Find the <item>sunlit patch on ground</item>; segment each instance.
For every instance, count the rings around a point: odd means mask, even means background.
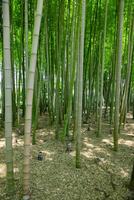
[[[94,145],[86,141],[84,141],[85,146],[92,149],[93,148],[95,148]]]
[[[14,149],[16,146],[24,146],[24,141],[22,139],[18,139],[16,140],[18,141],[14,140],[13,145]]]
[[[18,173],[19,172],[19,168],[15,167],[14,168],[14,173]]]
[[[121,134],[125,136],[127,135],[126,134],[128,135],[127,136],[134,137],[134,130],[133,129],[129,131],[129,133],[126,133],[126,131]]]
[[[0,164],[0,178],[6,177],[6,164]]]
[[[0,148],[4,148],[5,146],[5,139],[0,139]]]
[[[43,155],[46,161],[47,160],[53,160],[53,157],[55,153],[54,152],[50,152],[45,150],[46,151],[42,151]]]
[[[112,145],[112,143],[110,139],[102,139],[102,142],[108,144]]]
[[[125,170],[121,169],[120,172],[121,173],[123,177],[128,177],[129,175],[129,173]]]
[[[119,142],[119,144],[123,144],[128,146],[129,147],[134,147],[134,141],[130,140],[128,140],[120,139]]]
[[[91,158],[90,159],[95,157],[91,149],[91,152],[90,150],[86,151],[88,150],[84,151],[83,153],[83,150],[81,154],[87,158]]]

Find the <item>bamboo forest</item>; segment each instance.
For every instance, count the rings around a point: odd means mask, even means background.
[[[134,200],[134,0],[0,0],[0,200]]]

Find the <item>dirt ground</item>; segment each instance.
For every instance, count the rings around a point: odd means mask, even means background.
[[[109,129],[109,125],[105,122],[103,124],[101,137],[96,138],[95,129],[95,124],[91,125],[90,131],[88,131],[88,124],[83,124],[82,132],[81,169],[75,169],[75,156],[74,145],[73,150],[70,154],[66,153],[66,145],[54,140],[54,128],[48,125],[44,116],[41,120],[44,127],[40,127],[37,131],[37,144],[32,147],[31,158],[31,200],[107,200],[126,200],[127,188],[130,178],[134,156],[134,120],[129,118],[125,127],[121,132],[119,142],[119,152],[113,152],[113,141]],[[22,200],[23,154],[23,136],[17,136],[17,144],[15,139],[16,135],[14,132],[13,144],[14,142],[14,167],[15,177],[16,195],[15,200]],[[6,169],[4,155],[5,141],[1,136],[0,141],[0,200],[7,200],[5,192],[5,183]],[[39,151],[43,151],[43,161],[38,161],[37,156]]]

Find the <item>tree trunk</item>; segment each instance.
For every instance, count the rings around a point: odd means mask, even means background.
[[[41,20],[43,5],[43,0],[38,0],[37,5],[37,9],[35,17],[34,26],[33,36],[32,49],[30,63],[30,67],[29,67],[27,83],[26,94],[26,104],[25,123],[25,127],[24,146],[24,180],[23,184],[24,192],[24,198],[30,199],[29,193],[30,185],[30,154],[31,136],[30,138],[31,132],[32,114],[32,102],[33,98],[34,80],[35,72],[37,57],[37,51],[38,47],[39,35],[40,30]]]
[[[83,67],[84,49],[84,44],[85,26],[85,18],[86,0],[82,0],[82,3],[78,6],[82,6],[81,21],[80,34],[79,41],[80,39],[78,50],[79,50],[78,59],[79,57],[78,70],[78,74],[77,72],[78,79],[78,83],[77,81],[78,87],[78,97],[77,95],[78,101],[76,100],[77,104],[78,103],[77,107],[76,116],[76,168],[80,168],[80,155],[81,137],[81,127],[82,119],[81,121],[82,115],[82,99],[83,91],[82,93],[83,87]]]
[[[117,39],[117,54],[116,59],[117,59],[116,63],[115,76],[115,81],[116,85],[115,92],[115,106],[114,123],[114,132],[113,136],[114,142],[114,150],[117,151],[118,149],[118,142],[119,126],[119,118],[120,98],[120,87],[121,73],[122,57],[122,42],[123,26],[123,20],[124,4],[124,0],[119,0],[118,18],[118,22]]]
[[[9,0],[4,0],[2,1],[3,15],[3,39],[4,57],[4,66],[5,84],[5,129],[6,147],[6,156],[7,174],[7,190],[9,195],[13,195],[14,194],[14,190],[13,171],[13,159],[12,140],[12,78],[11,65],[10,38],[10,29],[9,10]]]
[[[127,108],[127,103],[129,94],[129,90],[131,75],[132,63],[133,49],[134,33],[134,15],[133,13],[134,11],[132,11],[130,22],[130,28],[128,40],[128,57],[127,70],[126,81],[124,91],[122,102],[121,111],[120,123],[122,123],[125,118],[126,118]]]
[[[103,98],[103,84],[104,80],[103,82],[104,77],[104,73],[105,57],[105,45],[106,35],[107,21],[108,5],[108,0],[106,0],[105,5],[105,15],[104,24],[103,37],[102,52],[102,56],[101,69],[101,73],[100,88],[100,101],[99,114],[98,125],[98,129],[97,136],[100,136],[102,128],[102,114]]]
[[[25,83],[25,87],[26,85],[27,80],[28,68],[28,0],[25,0],[25,72],[26,76],[25,81],[26,79]]]

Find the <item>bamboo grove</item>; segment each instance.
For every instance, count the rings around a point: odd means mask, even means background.
[[[5,127],[6,149],[7,177],[7,181],[8,193],[14,195],[12,133],[12,127],[16,126],[19,130],[21,121],[24,118],[24,156],[23,179],[24,199],[29,199],[30,181],[30,161],[31,143],[36,145],[36,138],[39,116],[48,113],[50,125],[55,126],[55,139],[64,142],[67,140],[73,140],[76,146],[76,167],[79,168],[81,163],[80,157],[81,145],[81,124],[88,123],[90,128],[91,121],[94,120],[96,125],[96,137],[103,136],[102,121],[107,120],[110,130],[113,134],[113,150],[118,151],[118,139],[120,136],[120,128],[125,125],[127,112],[132,111],[134,116],[134,73],[133,69],[134,63],[134,0],[39,0],[24,1],[18,0],[2,0],[0,3],[0,28],[1,32],[0,39],[0,68],[1,88],[0,105],[1,127]],[[74,129],[71,135],[69,129]]]

